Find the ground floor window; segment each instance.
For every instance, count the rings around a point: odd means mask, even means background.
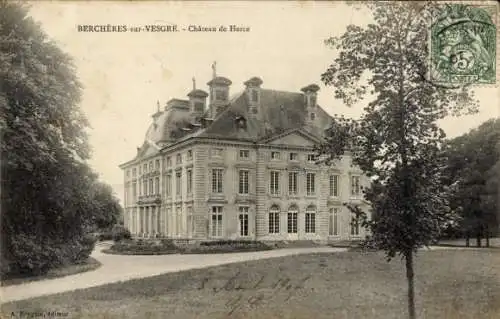
[[[240,236],[248,236],[249,234],[249,214],[248,216],[249,208],[247,207],[239,207],[239,232]]]
[[[212,208],[210,222],[211,220],[210,229],[210,235],[213,237],[222,237],[223,235],[223,207],[221,206],[213,206]]]
[[[359,222],[356,216],[354,215],[352,215],[351,222],[351,235],[355,236],[359,236]]]
[[[280,232],[279,221],[279,207],[275,206],[272,206],[269,213],[269,233],[278,233]]]
[[[339,208],[330,208],[329,221],[329,235],[333,236],[337,236],[339,233],[338,228],[338,214]]]
[[[316,224],[316,213],[315,208],[309,208],[306,210],[305,219],[305,232],[308,233],[314,233],[316,232],[315,228]]]
[[[175,235],[180,237],[181,231],[182,224],[181,226],[182,220],[182,211],[181,206],[177,206],[179,207],[176,207],[175,222]]]
[[[287,232],[290,233],[297,233],[298,213],[298,211],[294,208],[293,208],[289,210],[287,214]]]

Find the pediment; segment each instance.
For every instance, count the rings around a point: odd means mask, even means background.
[[[317,144],[319,142],[315,138],[304,132],[300,130],[295,130],[286,134],[281,134],[267,140],[267,144],[278,145],[288,145],[292,146],[311,147]]]
[[[158,153],[160,148],[154,144],[150,142],[145,142],[141,148],[137,156],[137,157],[141,158],[143,157],[147,157]]]

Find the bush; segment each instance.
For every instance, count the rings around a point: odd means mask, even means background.
[[[112,239],[116,242],[126,239],[131,239],[131,234],[129,230],[123,226],[121,225],[114,225],[111,232],[112,236]]]
[[[72,264],[80,263],[88,258],[93,250],[96,240],[94,236],[90,235],[81,236],[69,241],[57,241],[50,238],[24,234],[14,235],[11,241],[10,257],[2,262],[1,277],[23,277],[44,275],[51,269]]]
[[[105,253],[117,254],[132,255],[152,255],[171,254],[179,252],[179,248],[174,244],[172,240],[166,239],[159,240],[155,241],[145,241],[140,239],[136,241],[132,240],[124,240],[117,242],[111,246],[109,250],[104,250]]]
[[[202,254],[207,253],[219,253],[242,252],[260,251],[267,250],[271,250],[271,247],[259,241],[245,240],[220,240],[216,241],[211,241],[201,242],[199,246],[187,247],[184,253]]]

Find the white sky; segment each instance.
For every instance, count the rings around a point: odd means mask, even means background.
[[[243,82],[254,75],[263,79],[265,88],[300,92],[300,88],[313,82],[321,86],[318,101],[329,113],[359,116],[363,105],[349,108],[333,98],[333,90],[322,85],[320,76],[335,57],[334,52],[322,43],[330,36],[340,35],[348,24],[364,25],[369,17],[367,12],[336,2],[331,3],[321,2],[239,2],[235,1],[206,3],[188,2],[55,2],[41,1],[32,3],[31,15],[40,23],[47,34],[60,45],[61,49],[73,57],[84,89],[81,106],[91,123],[90,142],[94,152],[90,163],[104,181],[112,185],[119,198],[123,198],[123,174],[117,165],[134,158],[137,146],[141,146],[158,99],[163,106],[168,99],[175,97],[184,99],[192,87],[192,77],[197,78],[197,87],[207,91],[206,82],[211,79],[211,63],[217,60],[217,73],[232,79],[231,93],[243,90]],[[185,32],[171,33],[85,33],[77,31],[77,25],[92,24],[137,26],[176,23],[180,28],[192,25],[212,26],[229,25],[247,26],[252,29],[247,33],[228,33]],[[461,134],[490,118],[498,116],[499,104],[498,88],[490,87],[475,90],[481,101],[481,110],[477,115],[445,120],[442,125],[449,137]]]

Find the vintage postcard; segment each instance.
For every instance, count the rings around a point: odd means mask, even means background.
[[[0,1],[0,126],[2,138],[1,288],[1,318],[156,318],[160,319],[271,318],[295,319],[408,318],[500,318],[500,137],[499,4],[494,1],[395,1],[373,2],[343,1],[34,1]]]

